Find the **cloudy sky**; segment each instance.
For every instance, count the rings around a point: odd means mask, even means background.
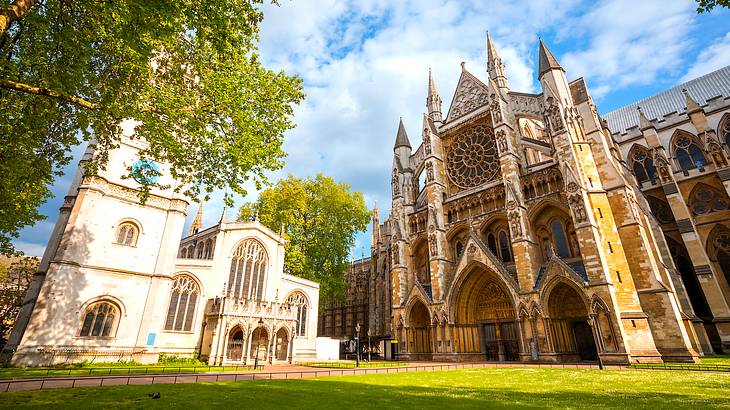
[[[697,16],[693,0],[624,0],[589,2],[575,0],[491,1],[281,0],[281,6],[266,5],[261,38],[261,54],[268,67],[301,76],[308,99],[296,110],[297,128],[288,133],[284,148],[289,154],[286,167],[272,176],[274,180],[289,173],[303,177],[322,172],[364,193],[369,207],[378,202],[382,214],[388,213],[390,201],[389,172],[398,120],[402,116],[414,149],[420,141],[421,116],[425,108],[428,67],[432,68],[446,114],[460,73],[460,63],[464,61],[468,70],[482,79],[486,78],[485,33],[488,29],[505,63],[512,90],[537,92],[537,39],[541,36],[566,70],[569,80],[584,76],[601,114],[730,64],[730,11],[723,9]],[[56,196],[41,208],[48,219],[23,231],[15,246],[31,255],[42,255],[73,172],[74,163],[52,189]],[[217,223],[222,209],[220,194],[204,207],[204,225]],[[354,253],[360,257],[361,248],[369,249],[369,233],[359,234]],[[247,198],[239,198],[239,202],[256,199],[253,190]],[[188,225],[196,212],[192,205]]]

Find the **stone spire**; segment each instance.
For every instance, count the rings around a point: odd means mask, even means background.
[[[227,223],[227,207],[224,206],[222,212],[219,222],[219,224],[222,224]]]
[[[432,74],[431,68],[429,68],[428,94],[426,102],[426,106],[428,111],[428,114],[431,119],[436,122],[442,122],[442,118],[441,105],[442,102],[435,85]]]
[[[685,97],[687,110],[687,113],[692,113],[701,110],[701,107],[698,102],[693,99],[689,94],[688,89],[684,88],[681,90]]]
[[[642,131],[646,129],[653,128],[655,128],[653,124],[651,122],[646,116],[640,106],[637,106],[637,110],[639,114],[639,127]]]
[[[541,38],[539,41],[539,64],[538,77],[539,79],[542,75],[551,70],[558,70],[565,71],[560,65],[557,60],[544,43]]]
[[[491,80],[495,81],[500,88],[509,88],[504,65],[501,58],[498,54],[496,49],[487,31],[486,41],[487,43],[487,69]]]
[[[188,232],[188,236],[190,236],[196,234],[202,227],[202,222],[203,204],[199,203],[197,214],[193,222],[190,227]]]
[[[400,120],[396,138],[394,149],[401,147],[406,147],[410,149],[411,147],[401,116]]]

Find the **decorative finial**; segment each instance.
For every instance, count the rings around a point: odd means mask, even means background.
[[[465,62],[463,61],[462,60],[461,65],[462,70],[465,70]]]

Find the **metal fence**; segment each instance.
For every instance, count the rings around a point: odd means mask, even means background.
[[[481,368],[497,368],[501,369],[518,368],[595,369],[599,369],[599,365],[591,363],[519,363],[489,362],[487,363],[466,363],[415,365],[396,367],[341,369],[320,369],[272,372],[224,373],[217,373],[207,374],[203,373],[131,375],[105,376],[60,377],[8,380],[0,380],[0,392],[57,388],[99,387],[121,385],[144,385],[210,382],[229,382],[284,379],[298,379],[314,377],[400,373],[430,371]],[[603,369],[622,370],[695,370],[689,367],[705,367],[709,370],[715,370],[715,366],[703,366],[699,365],[679,367],[667,366],[640,367],[623,365],[604,365]]]
[[[59,368],[48,368],[28,369],[27,371],[34,374],[20,374],[16,376],[4,376],[3,373],[13,373],[14,369],[6,370],[0,370],[0,381],[4,379],[49,377],[65,377],[73,375],[78,376],[103,375],[112,375],[116,374],[120,375],[168,373],[209,373],[214,371],[227,372],[234,372],[247,370],[252,371],[254,366],[250,365],[222,366],[188,366],[181,365],[177,366],[154,366],[106,367],[72,368],[65,369]],[[263,370],[265,365],[258,365],[259,369]]]

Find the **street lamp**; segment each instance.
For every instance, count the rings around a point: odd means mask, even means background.
[[[258,336],[256,339],[256,350],[255,361],[254,370],[257,370],[259,358],[259,353],[260,347],[259,343],[260,339],[261,328],[264,322],[263,323],[263,318],[259,318],[257,330],[258,332]]]
[[[357,323],[355,329],[356,333],[355,337],[356,343],[356,367],[358,367],[359,369],[360,359],[360,354],[359,337],[360,325],[361,324]]]
[[[371,333],[369,328],[367,332],[368,342],[368,362],[371,362],[371,353],[372,349],[371,338]]]

